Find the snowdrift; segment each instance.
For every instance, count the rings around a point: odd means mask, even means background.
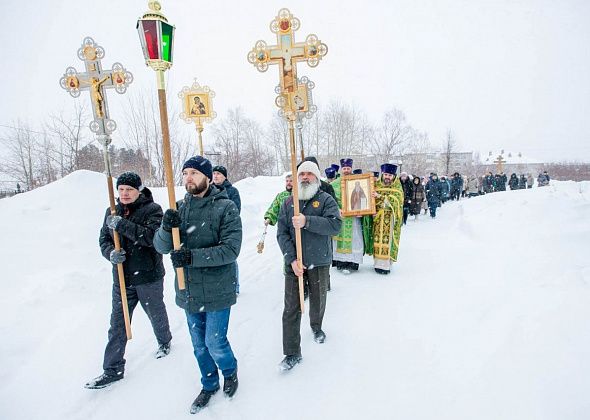
[[[345,276],[333,270],[324,326],[328,338],[323,346],[314,343],[306,314],[302,323],[303,363],[287,374],[278,373],[277,364],[281,359],[282,256],[275,241],[275,228],[269,228],[264,254],[256,254],[256,245],[263,231],[262,214],[283,185],[282,177],[260,177],[236,183],[242,197],[244,234],[240,263],[241,294],[232,310],[229,336],[239,364],[240,388],[231,402],[217,394],[199,419],[356,419],[587,419],[589,415],[590,355],[590,183],[554,182],[547,188],[502,192],[444,205],[435,221],[424,216],[402,228],[400,257],[390,276],[376,276],[368,257],[358,273]],[[170,356],[155,361],[156,342],[144,312],[137,308],[132,325],[134,337],[127,346],[126,378],[109,388],[93,391],[82,388],[85,382],[100,373],[110,311],[111,265],[99,254],[98,234],[107,200],[104,175],[81,170],[43,188],[0,201],[2,308],[0,355],[0,419],[140,419],[191,418],[188,409],[201,387],[183,312],[174,305],[172,268],[166,256],[165,297],[174,338]],[[167,209],[165,189],[154,189],[155,200]]]

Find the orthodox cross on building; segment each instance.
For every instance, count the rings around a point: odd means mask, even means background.
[[[504,161],[502,155],[500,154],[494,162],[496,165],[497,174],[498,173],[502,173],[503,171],[503,167],[502,165],[506,163],[505,159]]]
[[[89,126],[92,132],[98,135],[109,136],[116,128],[116,123],[109,118],[108,106],[105,89],[114,88],[117,93],[123,94],[133,79],[133,75],[119,63],[115,63],[111,69],[106,71],[102,69],[101,59],[106,55],[103,48],[95,43],[91,37],[86,37],[77,52],[78,58],[84,62],[86,71],[79,74],[74,67],[68,67],[60,81],[60,85],[74,97],[78,97],[82,91],[88,91],[90,95],[94,119]]]
[[[280,10],[278,14],[270,25],[271,31],[277,35],[277,45],[267,46],[266,42],[262,40],[257,41],[254,47],[248,54],[248,61],[256,67],[261,73],[268,69],[269,64],[278,64],[280,73],[280,93],[289,97],[286,101],[287,109],[285,116],[292,121],[296,119],[296,112],[287,112],[296,110],[296,103],[306,92],[299,92],[296,63],[300,61],[307,61],[309,66],[316,67],[321,59],[327,54],[328,50],[327,46],[319,40],[317,36],[313,34],[308,35],[304,43],[295,43],[294,32],[300,28],[300,21],[290,13],[288,9],[284,8]]]

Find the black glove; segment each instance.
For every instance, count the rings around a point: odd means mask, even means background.
[[[181,250],[173,250],[170,254],[173,267],[178,268],[192,265],[192,254],[191,250],[184,248],[179,249]]]
[[[110,254],[110,260],[112,264],[116,264],[123,263],[126,259],[125,255],[126,253],[124,249],[120,249],[119,251],[115,250],[112,250]]]
[[[164,214],[162,221],[162,225],[163,229],[169,232],[174,228],[180,227],[181,221],[180,215],[177,210],[168,209]]]
[[[121,216],[115,215],[116,216],[108,215],[106,219],[106,224],[110,229],[115,230],[116,230],[117,225],[118,225],[122,218]]]

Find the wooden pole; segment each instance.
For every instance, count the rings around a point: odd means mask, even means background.
[[[108,153],[108,146],[110,143],[110,137],[106,137],[100,140],[103,146],[103,150],[105,165],[105,171],[109,198],[109,202],[111,215],[116,215],[116,210],[110,160]],[[130,319],[126,291],[124,271],[122,263],[118,263],[117,267],[122,306],[126,333],[128,341],[132,339],[132,334],[130,326]],[[113,232],[113,237],[115,249],[117,252],[121,249],[119,236],[115,229]]]
[[[197,130],[198,134],[199,144],[200,156],[203,156],[204,158],[204,151],[202,137],[203,127],[201,127],[197,126]]]
[[[163,139],[162,144],[165,173],[170,209],[176,210],[175,188],[173,175],[171,154],[170,139],[168,121],[166,96],[163,70],[156,70],[158,86],[158,95],[162,135]],[[180,233],[178,228],[173,228],[172,231],[174,250],[181,250]],[[178,283],[179,290],[185,290],[184,268],[180,267],[176,269]]]
[[[298,131],[300,146],[300,150],[301,162],[303,162],[305,158],[304,151],[302,134],[302,130],[300,126],[299,126],[297,130]]]
[[[293,177],[293,184],[292,191],[294,210],[294,216],[298,216],[300,213],[299,209],[298,188],[298,183],[296,159],[295,137],[293,121],[289,120],[290,147],[291,151],[290,155],[291,157],[291,169]],[[297,261],[298,267],[303,268],[302,259],[302,250],[301,229],[296,226],[295,231]],[[304,303],[304,289],[303,276],[298,276],[299,293],[301,313],[304,313],[305,306]]]

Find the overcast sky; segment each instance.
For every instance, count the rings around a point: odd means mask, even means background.
[[[316,84],[313,97],[320,107],[336,97],[362,108],[374,122],[391,106],[403,110],[414,127],[428,132],[433,145],[440,146],[447,128],[452,129],[462,150],[488,151],[502,148],[543,160],[590,160],[590,0],[498,0],[494,1],[452,0],[411,0],[361,1],[337,0],[281,2],[267,0],[229,1],[163,0],[161,8],[176,29],[174,65],[167,73],[168,88],[175,94],[195,77],[217,92],[214,105],[219,115],[240,104],[254,120],[267,123],[275,112],[274,87],[278,82],[278,70],[273,66],[265,73],[259,73],[245,58],[257,39],[276,42],[268,25],[281,7],[288,7],[303,23],[295,38],[300,41],[313,32],[330,47],[328,55],[315,70],[299,63],[298,76],[308,75]],[[0,22],[4,61],[0,69],[2,96],[0,104],[0,125],[10,125],[19,118],[37,126],[52,112],[71,109],[73,100],[57,83],[68,65],[83,71],[83,63],[75,56],[84,36],[91,36],[107,51],[102,68],[109,68],[118,60],[136,76],[131,89],[155,89],[155,73],[145,66],[135,27],[136,21],[147,9],[147,1],[42,1],[4,0]],[[120,121],[124,98],[109,91],[110,118]]]

